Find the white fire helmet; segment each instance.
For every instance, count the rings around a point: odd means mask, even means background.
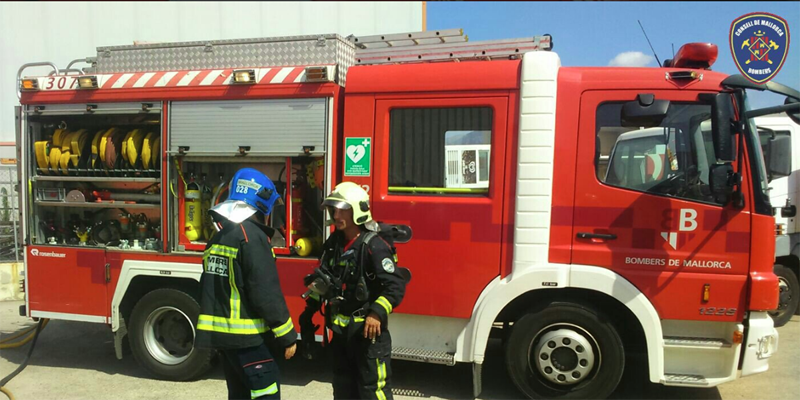
[[[353,209],[353,222],[357,225],[363,225],[369,230],[377,232],[379,229],[378,225],[372,218],[369,203],[369,195],[362,187],[352,182],[342,182],[336,186],[330,195],[323,201],[322,205],[326,207],[332,207],[344,210],[349,209]]]

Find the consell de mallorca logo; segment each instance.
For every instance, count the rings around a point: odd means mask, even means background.
[[[730,44],[732,55],[739,71],[748,79],[757,84],[761,84],[773,79],[783,65],[788,53],[789,43],[789,28],[786,20],[776,15],[762,12],[757,12],[744,15],[734,20],[731,25],[730,34]]]

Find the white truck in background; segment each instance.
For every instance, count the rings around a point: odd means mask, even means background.
[[[800,125],[785,113],[781,113],[755,118],[765,158],[769,158],[767,151],[767,144],[771,137],[791,136],[791,146],[792,168],[789,176],[773,177],[770,183],[770,199],[775,211],[776,233],[776,257],[774,271],[778,277],[780,288],[778,309],[770,313],[776,327],[784,325],[791,319],[792,315],[800,315],[800,285],[797,280],[800,275],[800,218],[797,214],[797,207],[800,202],[800,146]]]

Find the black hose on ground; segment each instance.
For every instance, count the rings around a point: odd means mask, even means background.
[[[39,334],[42,329],[44,323],[46,319],[40,319],[38,323],[37,328],[30,347],[27,356],[18,368],[7,376],[0,380],[0,391],[8,396],[10,400],[14,400],[13,396],[8,389],[5,389],[5,385],[12,379],[25,369],[29,361],[36,344]]]

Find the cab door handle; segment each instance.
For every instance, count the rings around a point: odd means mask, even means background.
[[[613,234],[585,233],[587,232],[578,232],[577,234],[577,238],[580,239],[596,239],[611,240],[615,240],[617,237],[617,235]]]

